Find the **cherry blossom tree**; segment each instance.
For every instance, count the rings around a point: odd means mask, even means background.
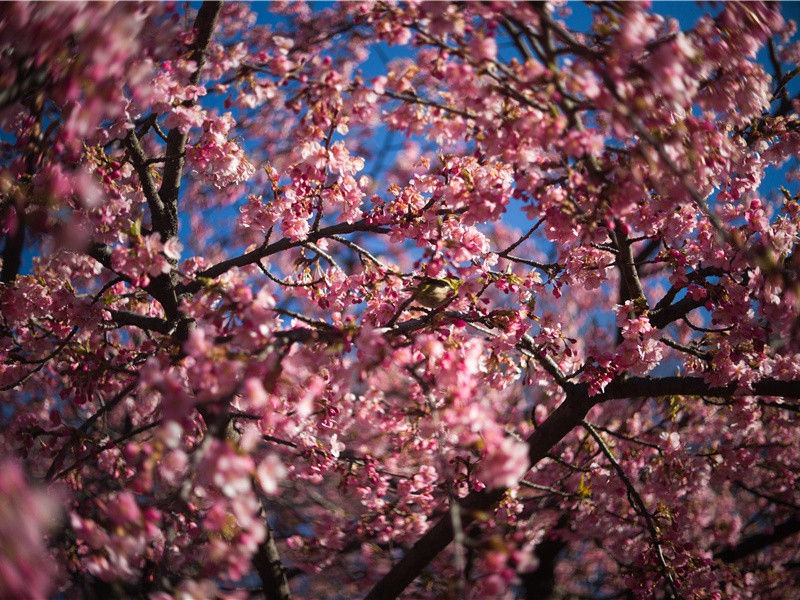
[[[546,598],[796,598],[800,592],[800,419],[800,194],[798,187],[800,44],[784,6],[768,3],[724,3],[686,26],[643,3],[371,2],[338,4],[5,3],[0,6],[0,217],[3,234],[0,339],[0,596],[11,598]]]

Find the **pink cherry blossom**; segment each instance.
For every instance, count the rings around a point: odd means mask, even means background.
[[[299,598],[795,598],[800,588],[797,561],[800,369],[800,227],[797,32],[788,4],[732,2],[696,10],[656,3],[344,2],[335,5],[282,1],[270,3],[10,3],[0,6],[0,421],[0,597]]]

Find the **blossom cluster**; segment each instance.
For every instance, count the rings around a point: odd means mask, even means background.
[[[800,143],[796,25],[772,2],[729,3],[711,8],[688,27],[646,3],[374,2],[321,5],[281,1],[255,9],[246,3],[156,4],[14,3],[0,6],[0,308],[0,597],[245,598],[258,590],[293,597],[443,598],[583,597],[784,598],[797,596],[798,406],[800,395],[800,198],[796,160]],[[425,285],[445,289],[440,301],[422,298]]]

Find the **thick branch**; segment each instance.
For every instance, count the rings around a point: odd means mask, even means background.
[[[687,296],[675,303],[657,310],[652,311],[649,316],[650,323],[658,329],[662,329],[671,323],[687,315],[692,311],[704,305],[708,301],[705,298],[696,300],[690,296]]]
[[[142,185],[142,190],[148,203],[152,217],[153,227],[160,232],[166,227],[164,205],[157,190],[148,166],[148,159],[141,145],[138,136],[133,128],[128,134],[125,141],[129,156],[139,179]]]
[[[111,316],[118,325],[123,326],[134,326],[139,328],[164,334],[169,334],[173,328],[170,323],[160,318],[141,315],[125,311],[110,310]]]
[[[368,594],[364,600],[372,600],[396,598],[417,576],[453,539],[452,525],[449,513],[443,517],[421,538]],[[581,422],[593,403],[585,396],[578,395],[567,398],[528,439],[529,457],[532,466],[545,457],[548,451],[573,428]],[[462,502],[462,506],[471,510],[462,511],[462,526],[466,528],[475,518],[474,510],[486,511],[493,507],[505,494],[505,490],[498,489],[487,492],[471,493]]]
[[[178,299],[171,278],[171,274],[161,274],[151,280],[149,284],[141,288],[149,294],[161,304],[169,320],[174,323],[181,323],[181,316],[178,309]],[[113,272],[129,284],[134,285],[128,276],[118,273],[111,264],[112,248],[104,244],[92,243],[87,251],[88,255]],[[157,323],[155,327],[142,327],[164,333]],[[142,322],[133,323],[131,322],[119,323],[123,325],[134,325],[139,326]]]
[[[737,393],[735,383],[725,387],[710,387],[701,377],[676,377],[659,378],[633,377],[612,381],[601,395],[589,397],[588,384],[570,385],[566,386],[567,398],[527,440],[530,466],[534,466],[575,427],[579,425],[591,407],[600,402],[613,399],[645,397],[660,397],[676,395],[699,395],[728,398]],[[365,600],[396,598],[438,554],[452,541],[453,532],[448,514],[437,522],[376,585],[369,593]],[[754,395],[777,396],[789,398],[800,398],[800,381],[783,381],[772,379],[765,379],[753,384],[752,389]],[[477,502],[480,496],[480,510],[489,510],[504,494],[506,490],[495,490],[479,494],[470,494],[463,503]],[[492,499],[491,504],[485,504]]]
[[[172,129],[167,136],[165,163],[160,190],[156,192],[154,183],[149,173],[148,160],[140,146],[135,132],[131,131],[125,140],[135,168],[140,179],[151,210],[154,227],[164,242],[178,235],[178,197],[183,168],[186,136],[177,129]],[[197,67],[188,80],[191,85],[197,85],[205,60],[205,54],[212,35],[221,6],[221,2],[204,2],[198,12],[194,25],[196,34],[191,57]],[[176,336],[178,340],[186,339],[192,320],[182,318],[179,309],[179,299],[175,289],[175,282],[172,273],[158,275],[152,280],[149,291],[161,304],[169,320],[177,327]],[[183,106],[190,106],[191,102],[186,101]]]
[[[86,253],[92,258],[93,258],[106,268],[113,270],[111,263],[112,250],[110,246],[98,243],[91,243]]]
[[[544,540],[537,545],[534,551],[535,555],[538,560],[538,567],[533,571],[519,574],[525,600],[547,600],[554,597],[556,579],[555,573],[558,557],[567,544],[558,534],[558,529],[553,529],[546,534]],[[563,516],[559,524],[567,522]]]
[[[736,545],[716,553],[713,557],[723,562],[734,562],[743,559],[764,549],[774,544],[782,541],[800,532],[800,520],[796,517],[790,517],[781,523],[775,526],[773,532],[756,534],[743,539]]]
[[[184,153],[187,135],[174,128],[168,133],[165,153],[166,157],[161,188],[159,194],[166,211],[165,216],[168,222],[165,230],[160,230],[163,239],[177,236],[178,228],[177,203],[184,162]],[[199,80],[201,71],[205,61],[205,54],[211,38],[222,3],[208,1],[203,3],[198,12],[194,25],[196,36],[192,55],[192,59],[196,65],[196,69],[189,79],[190,85],[196,85]],[[183,104],[191,106],[191,101]]]
[[[403,557],[372,589],[364,600],[384,600],[397,597],[438,554],[452,541],[454,534],[449,510]],[[487,492],[473,492],[460,502],[462,507],[461,516],[461,522],[462,528],[467,528],[481,512],[490,509],[503,497],[505,490],[494,490]]]
[[[290,600],[291,595],[285,568],[281,561],[271,528],[267,526],[265,540],[259,546],[253,558],[253,563],[262,582],[264,600]]]
[[[786,381],[769,378],[755,382],[752,387],[752,393],[739,390],[735,383],[722,387],[710,387],[701,377],[690,377],[675,376],[662,378],[634,377],[612,381],[601,396],[596,397],[599,402],[611,399],[652,397],[661,397],[677,395],[690,395],[723,398],[730,398],[740,392],[739,395],[748,395],[771,396],[796,399],[800,398],[800,381]]]
[[[644,291],[636,268],[630,240],[622,232],[616,232],[614,236],[618,248],[618,252],[615,261],[621,275],[620,288],[620,299],[622,304],[629,300],[634,300],[638,298],[645,298]]]
[[[19,68],[16,76],[11,83],[0,91],[0,110],[4,109],[11,105],[15,102],[45,87],[48,82],[48,74],[46,67],[34,68]]]
[[[20,269],[22,253],[24,245],[25,232],[24,215],[23,211],[17,207],[8,206],[8,210],[15,210],[17,213],[17,224],[15,230],[6,235],[5,244],[2,253],[2,273],[0,276],[1,283],[10,283],[14,281]]]

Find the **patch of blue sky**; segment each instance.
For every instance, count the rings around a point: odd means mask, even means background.
[[[366,149],[370,152],[365,171],[375,182],[377,194],[387,198],[388,183],[382,178],[384,169],[393,163],[407,138],[415,142],[423,149],[433,153],[436,145],[420,136],[406,136],[403,132],[391,131],[384,125],[371,132],[373,144]],[[393,46],[383,42],[373,42],[369,47],[367,59],[359,65],[359,71],[366,82],[385,73],[390,62],[403,58],[413,59],[416,49],[406,46]],[[677,19],[683,30],[693,27],[701,16],[710,11],[712,15],[721,10],[721,5],[703,5],[687,2],[655,2],[651,10],[668,17]],[[796,158],[778,168],[768,168],[759,192],[766,196],[774,195],[782,184],[793,192],[797,190],[797,182],[789,182],[786,176],[790,169],[796,166]],[[528,230],[532,224],[524,212],[527,201],[518,198],[511,200],[502,224],[523,232]],[[592,25],[592,9],[583,3],[568,3],[570,14],[565,18],[569,27],[578,31],[587,31]],[[290,36],[286,17],[272,13],[267,3],[255,3],[254,8],[258,16],[258,23],[267,25]],[[243,199],[229,207],[208,210],[206,215],[208,219],[230,225],[236,220]],[[540,237],[534,248],[549,261],[556,260],[556,246]],[[499,37],[498,42],[500,57],[507,60],[517,55],[512,40]],[[589,320],[589,324],[614,327],[614,315],[599,313]],[[710,313],[700,308],[695,316],[697,325],[709,325]],[[764,47],[757,57],[769,72],[773,71],[768,52]],[[381,240],[366,240],[367,248],[379,255],[383,249]],[[334,2],[318,2],[311,5],[316,10],[335,10]],[[422,251],[408,242],[406,248],[414,258],[421,259]],[[788,89],[792,96],[797,93],[800,83],[793,81]],[[797,10],[797,5],[784,6],[788,18]],[[605,284],[601,293],[610,295],[614,293],[609,284]],[[475,149],[471,144],[464,144],[461,150],[468,153]],[[227,234],[224,226],[219,229],[221,240]],[[592,126],[592,113],[586,113],[587,123]],[[436,90],[428,90],[432,100],[439,100],[435,96]],[[711,206],[715,203],[716,192],[708,199]],[[344,138],[338,134],[334,134],[334,142]],[[683,290],[675,300],[679,300],[687,293]],[[184,223],[183,231],[187,231],[188,223]],[[218,109],[223,110],[220,98]],[[664,280],[665,289],[670,285]],[[611,146],[615,140],[607,140]],[[237,248],[228,248],[231,253]]]
[[[404,133],[390,130],[383,125],[372,132],[372,144],[367,148],[371,153],[364,172],[376,182],[376,193],[386,198],[388,185],[383,177],[385,169],[393,163],[407,138]],[[267,199],[270,193],[251,183],[244,186],[245,192],[233,203],[227,206],[204,210],[203,215],[217,233],[212,239],[226,245],[226,251],[231,255],[243,249],[230,244],[230,233],[248,193],[262,194]],[[365,61],[358,66],[365,82],[385,73],[389,62],[402,58],[413,58],[416,49],[406,46],[394,46],[374,40]],[[676,18],[684,29],[692,27],[700,16],[710,10],[712,14],[722,8],[718,5],[701,5],[689,2],[670,2],[654,2],[652,10],[666,16]],[[257,2],[252,5],[257,17],[257,25],[267,25],[276,31],[291,36],[290,24],[286,16],[274,13],[268,2]],[[768,169],[760,191],[766,195],[784,185],[788,185],[793,192],[797,189],[797,182],[788,182],[786,176],[789,170],[796,165],[796,158],[777,169]],[[525,202],[516,198],[509,204],[503,224],[523,232],[528,230],[532,223],[525,214]],[[567,5],[571,13],[566,18],[567,25],[575,30],[588,30],[592,21],[592,9],[585,4],[572,2]],[[204,105],[209,109],[225,112],[224,100],[227,94],[211,94],[204,99]],[[501,58],[507,59],[515,54],[512,40],[500,38],[498,42]],[[535,249],[555,260],[555,246],[542,240]],[[186,215],[181,213],[181,241],[187,241],[191,226]],[[782,7],[788,18],[797,18],[798,4],[787,3]],[[311,5],[314,10],[336,10],[335,2],[316,2]],[[409,138],[431,152],[436,146],[417,136]],[[767,50],[763,48],[757,59],[772,71]],[[377,253],[382,249],[378,240],[367,248]],[[26,253],[24,268],[29,270],[32,251]],[[800,82],[791,82],[790,93],[796,95]],[[254,143],[244,140],[246,150],[255,149]],[[418,258],[421,252],[409,244],[412,253]],[[462,150],[469,152],[474,150],[468,143]],[[187,181],[194,177],[187,168]],[[344,138],[335,134],[334,141]],[[198,7],[200,2],[193,2],[193,6]],[[259,158],[268,161],[269,156]],[[588,121],[591,126],[591,114]]]

